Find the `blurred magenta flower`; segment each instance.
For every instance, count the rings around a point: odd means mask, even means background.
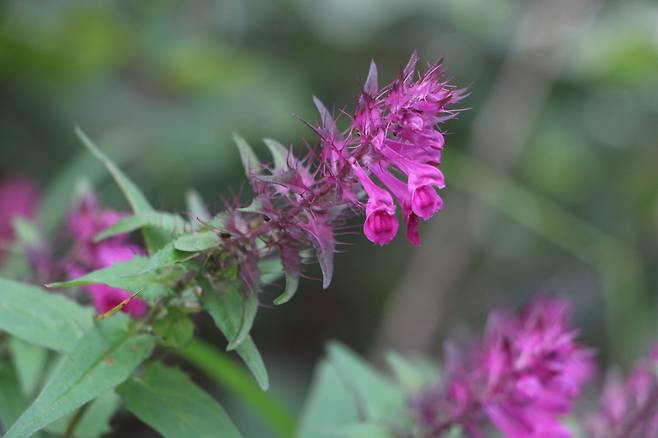
[[[22,176],[12,176],[0,182],[0,263],[5,258],[5,246],[14,239],[13,220],[17,217],[32,218],[36,212],[38,205],[39,194],[37,188],[31,180]]]
[[[69,229],[73,238],[73,246],[68,261],[68,269],[70,277],[78,277],[88,272],[112,266],[114,263],[128,261],[136,255],[143,255],[144,251],[141,247],[130,242],[127,234],[116,235],[97,243],[93,240],[100,232],[113,225],[126,215],[120,212],[100,208],[94,195],[87,195],[82,199],[69,216]],[[93,303],[98,313],[102,314],[112,309],[134,294],[127,291],[110,287],[101,284],[82,287],[90,294]],[[148,309],[148,305],[137,297],[127,303],[121,310],[136,318],[144,316]]]
[[[566,301],[559,299],[538,299],[520,314],[497,313],[492,316],[483,341],[474,349],[462,355],[449,358],[446,383],[423,394],[412,402],[423,427],[430,436],[440,436],[455,425],[462,426],[471,436],[482,436],[482,426],[486,418],[506,436],[514,438],[541,437],[570,437],[569,433],[560,422],[560,418],[570,412],[572,403],[594,371],[593,352],[576,343],[578,332],[570,327],[568,320],[569,307]]]
[[[587,428],[588,436],[595,438],[622,437],[632,437],[653,438],[658,437],[658,347],[655,347],[651,355],[637,362],[626,382],[624,382],[619,372],[611,371],[607,376],[598,411],[588,416],[587,421]]]

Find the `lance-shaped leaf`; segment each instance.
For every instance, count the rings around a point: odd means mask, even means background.
[[[26,342],[14,336],[9,338],[8,346],[11,353],[11,358],[18,376],[20,385],[24,395],[30,397],[35,394],[43,374],[48,354],[47,350],[41,347]]]
[[[221,242],[221,240],[217,234],[211,231],[203,231],[183,235],[179,237],[173,242],[174,246],[177,250],[188,252],[197,252],[206,250],[218,246]]]
[[[120,406],[120,397],[112,390],[101,395],[92,401],[80,420],[76,428],[75,433],[75,438],[96,438],[108,433],[111,431],[110,420]],[[64,435],[75,413],[72,413],[62,418],[45,428],[45,431],[53,433],[59,436]]]
[[[176,235],[184,233],[191,230],[191,226],[181,217],[175,214],[157,211],[152,211],[123,218],[97,235],[94,240],[98,242],[110,237],[135,231],[142,228],[149,226],[156,228],[169,235]]]
[[[40,288],[0,278],[0,329],[9,333],[27,342],[61,352],[70,351],[88,328],[92,326],[93,311],[89,308],[82,307],[73,301],[62,296],[47,292]]]
[[[275,168],[275,171],[284,171],[288,170],[289,166],[288,160],[290,155],[290,151],[285,147],[276,141],[265,137],[264,142],[270,151],[271,155],[272,155]]]
[[[194,230],[198,229],[202,223],[207,222],[211,217],[199,193],[194,190],[189,190],[186,194],[186,201],[187,211],[192,228]]]
[[[203,306],[209,312],[220,329],[224,334],[229,342],[228,349],[229,351],[234,349],[242,343],[249,333],[252,327],[258,308],[258,302],[255,293],[245,293],[235,282],[227,282],[222,290],[206,290],[203,300]]]
[[[243,165],[247,176],[254,175],[258,174],[261,170],[261,166],[260,162],[250,146],[240,135],[234,134],[233,138],[239,151],[241,159]]]
[[[148,365],[143,375],[133,377],[119,387],[118,392],[128,409],[142,421],[167,438],[208,437],[206,438],[223,437],[230,438],[242,436],[221,406],[209,395],[192,382],[186,374],[179,370],[158,363]]]
[[[124,174],[122,170],[99,149],[86,135],[80,128],[76,128],[76,134],[87,148],[91,151],[94,156],[104,163],[104,164],[115,180],[126,197],[132,209],[135,214],[140,214],[153,212],[154,210],[146,198],[135,184]],[[143,231],[147,247],[150,253],[154,252],[170,240],[167,235],[160,230],[151,226],[146,226]]]
[[[229,286],[223,291],[216,291],[207,287],[203,303],[204,307],[209,313],[217,326],[229,342],[228,350],[235,350],[250,370],[262,389],[266,390],[269,386],[268,374],[261,356],[249,333],[256,313],[258,304],[254,296],[250,297],[242,292],[237,286]]]
[[[129,330],[129,318],[124,315],[117,315],[102,321],[87,332],[77,345],[64,359],[34,402],[21,416],[6,434],[5,438],[21,438],[29,436],[56,420],[72,412],[86,403],[120,384],[128,378],[139,364],[151,354],[155,343],[152,336]]]
[[[82,286],[96,284],[105,284],[111,287],[122,289],[137,293],[142,297],[152,302],[171,291],[162,282],[160,276],[155,272],[157,269],[172,266],[185,258],[175,250],[171,244],[167,244],[150,258],[137,256],[125,262],[118,262],[109,267],[93,271],[73,280],[48,284],[48,288],[61,288]]]

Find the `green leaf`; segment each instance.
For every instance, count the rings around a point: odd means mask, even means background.
[[[259,413],[268,424],[282,436],[286,437],[292,436],[295,426],[295,419],[287,407],[278,400],[257,386],[249,375],[239,366],[225,354],[212,346],[197,339],[184,349],[176,352],[209,376],[219,385],[237,396],[247,405]],[[237,351],[244,347],[240,346]]]
[[[344,346],[337,343],[330,343],[327,348],[329,361],[332,363],[346,388],[356,397],[359,404],[359,408],[365,415],[366,420],[371,421],[389,418],[403,409],[404,396],[402,392],[359,357]]]
[[[13,227],[16,239],[24,248],[41,248],[43,245],[43,238],[33,222],[19,216],[13,219]]]
[[[396,436],[391,429],[384,424],[361,422],[360,423],[356,423],[338,426],[332,429],[324,435],[328,437],[345,438],[395,438]]]
[[[48,288],[64,288],[97,284],[105,284],[111,287],[127,290],[135,293],[139,292],[139,296],[153,302],[170,292],[169,288],[161,282],[160,276],[154,270],[172,265],[176,262],[170,252],[172,247],[166,245],[151,258],[136,256],[125,262],[118,262],[109,267],[94,271],[73,280],[48,284]]]
[[[86,403],[118,385],[127,379],[141,362],[151,354],[154,346],[154,338],[146,334],[136,334],[128,329],[128,317],[124,315],[117,315],[104,320],[88,331],[53,374],[49,381],[34,402],[21,416],[6,434],[5,438],[27,437],[56,420],[72,412]]]
[[[92,326],[93,311],[89,308],[83,308],[73,301],[57,294],[47,292],[40,288],[0,278],[0,329],[30,343],[57,351],[64,352],[71,350],[86,330]]]
[[[174,247],[180,251],[195,252],[203,251],[217,246],[221,244],[221,239],[213,231],[203,231],[183,235],[174,240]]]
[[[289,302],[295,294],[298,288],[300,280],[300,275],[288,272],[287,272],[285,273],[286,281],[285,288],[283,293],[274,300],[274,305],[279,305]]]
[[[76,134],[87,148],[91,151],[93,155],[103,163],[114,178],[126,197],[134,213],[139,214],[149,213],[154,211],[152,207],[146,198],[135,184],[122,172],[120,168],[103,153],[86,135],[80,128],[76,128]],[[150,253],[154,252],[170,240],[164,233],[150,226],[144,228],[143,232],[147,247]]]
[[[352,424],[359,421],[358,405],[354,397],[344,385],[338,373],[332,364],[324,358],[318,365],[314,374],[308,397],[304,404],[296,436],[298,438],[314,438],[324,436],[338,425]]]
[[[18,376],[20,385],[24,395],[30,397],[35,393],[42,377],[47,357],[47,351],[40,347],[28,343],[16,337],[9,337],[9,346],[13,363]]]
[[[241,159],[243,165],[247,176],[259,174],[261,167],[260,162],[250,146],[240,135],[234,134],[233,137],[239,151]]]
[[[169,308],[166,316],[155,322],[153,328],[156,334],[164,345],[174,348],[181,348],[187,345],[192,339],[194,332],[194,324],[186,314],[180,310],[175,308]]]
[[[205,291],[203,302],[204,308],[209,312],[216,324],[224,334],[229,342],[227,349],[232,350],[239,346],[245,339],[248,335],[252,327],[258,308],[258,302],[255,293],[246,293],[234,282],[230,283],[224,283],[225,287],[221,290],[216,290],[210,289]]]
[[[168,367],[159,363],[152,363],[146,369],[143,375],[134,377],[127,381],[118,388],[118,392],[125,403],[126,407],[142,421],[167,438],[209,437],[241,437],[240,433],[221,406],[209,395],[192,382],[187,375],[177,369]]]
[[[132,232],[145,227],[150,226],[161,230],[163,233],[173,235],[181,234],[191,229],[191,227],[183,218],[178,215],[170,213],[157,211],[151,211],[123,218],[97,235],[94,240],[98,242],[113,236]]]
[[[75,438],[96,438],[111,431],[110,420],[118,409],[120,404],[120,397],[112,390],[101,395],[91,402],[89,406],[84,413],[75,430]],[[73,413],[62,418],[45,428],[46,431],[59,435],[63,435],[66,431],[71,420],[75,413]]]
[[[191,222],[192,229],[194,230],[198,229],[201,224],[200,222],[208,222],[211,217],[199,193],[194,190],[189,190],[186,194],[186,203],[188,215]]]
[[[18,377],[13,367],[6,363],[0,363],[0,424],[3,430],[7,430],[16,420],[27,406],[28,402],[21,389]]]
[[[439,377],[439,369],[432,363],[426,360],[420,358],[413,360],[407,359],[394,352],[389,352],[386,356],[386,361],[393,372],[398,383],[410,394],[415,393],[425,387],[437,381]]]
[[[269,380],[268,373],[263,360],[251,336],[247,336],[244,340],[235,350],[238,355],[239,355],[254,377],[262,390],[268,390],[269,386]]]
[[[289,167],[288,162],[290,151],[285,147],[273,139],[265,138],[263,141],[269,149],[272,155],[276,171],[286,171]]]

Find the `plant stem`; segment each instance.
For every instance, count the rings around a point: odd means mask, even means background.
[[[196,339],[186,348],[177,352],[179,355],[205,373],[219,385],[234,394],[254,410],[273,428],[283,437],[292,437],[295,430],[295,421],[294,417],[286,406],[266,392],[262,391],[250,375],[222,352],[200,340]]]
[[[90,404],[89,402],[79,408],[71,419],[63,436],[63,438],[74,438],[74,433],[76,429],[83,417]]]

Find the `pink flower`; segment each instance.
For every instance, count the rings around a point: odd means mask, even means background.
[[[10,241],[14,239],[13,220],[17,217],[32,218],[36,212],[39,196],[36,188],[32,181],[24,177],[18,176],[6,179],[0,183],[0,263],[4,257],[4,248]]]
[[[639,437],[654,438],[658,437],[658,357],[656,348],[649,358],[638,361],[627,380],[625,382],[619,372],[615,371],[609,372],[601,398],[600,407],[598,411],[589,415],[586,421],[588,436],[593,438],[632,437]]]
[[[94,195],[87,195],[69,217],[69,226],[73,239],[74,244],[69,257],[68,269],[70,277],[78,277],[90,271],[109,267],[116,263],[128,261],[136,255],[144,255],[142,247],[130,243],[126,234],[117,235],[97,243],[94,240],[97,235],[127,215],[113,210],[101,209]],[[118,289],[102,284],[96,284],[82,287],[91,296],[94,306],[99,314],[107,312],[134,295],[128,291]],[[135,318],[142,317],[148,309],[148,305],[143,301],[137,298],[133,298],[124,305],[121,310]]]
[[[576,343],[577,332],[568,325],[568,305],[564,300],[540,299],[519,315],[499,313],[492,317],[483,342],[472,351],[449,361],[448,381],[444,387],[432,389],[414,402],[421,424],[434,436],[439,436],[455,424],[478,434],[485,417],[508,437],[517,438],[544,437],[568,437],[569,433],[560,423],[560,417],[570,412],[572,403],[594,371],[592,352]]]
[[[398,228],[398,223],[395,213],[395,207],[390,193],[376,185],[366,174],[356,161],[352,159],[352,164],[354,172],[368,195],[368,199],[366,209],[366,220],[364,224],[364,233],[369,240],[380,245],[384,245],[390,242],[396,235]]]

